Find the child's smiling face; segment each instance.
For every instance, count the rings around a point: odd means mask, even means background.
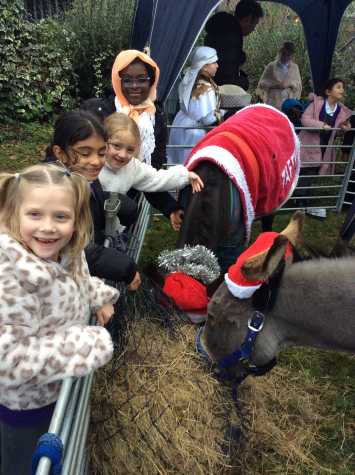
[[[61,251],[70,241],[75,230],[74,193],[68,186],[49,184],[51,185],[26,185],[23,198],[19,208],[19,221],[20,225],[19,229],[22,242],[37,256],[43,259],[57,261]]]
[[[106,154],[106,160],[109,166],[115,171],[120,169],[129,163],[130,160],[135,156],[137,152],[138,146],[136,139],[130,131],[126,130],[123,130],[116,133],[111,136],[108,142],[108,146]]]
[[[344,95],[344,84],[342,81],[338,81],[338,82],[334,84],[332,88],[326,90],[326,94],[328,98],[331,98],[336,101],[341,101]]]
[[[105,156],[107,145],[104,139],[100,136],[94,133],[91,136],[83,140],[78,141],[74,145],[69,147],[66,151],[62,149],[57,145],[53,145],[53,151],[56,157],[60,161],[71,171],[75,172],[83,176],[90,182],[96,180],[105,162]]]

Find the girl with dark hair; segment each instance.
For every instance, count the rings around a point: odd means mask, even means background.
[[[334,128],[339,128],[345,131],[350,128],[350,124],[349,120],[353,112],[340,102],[344,94],[344,81],[339,78],[331,78],[325,85],[323,91],[322,96],[310,95],[311,102],[302,115],[301,122],[303,127],[315,127],[315,131],[302,130],[299,135],[302,146],[309,145],[314,147],[301,147],[302,174],[319,175],[333,174],[335,169],[335,165],[328,162],[334,162],[336,158],[336,149],[327,147],[327,145],[333,145],[337,132]],[[308,209],[308,213],[321,218],[326,218],[326,208]]]
[[[94,225],[94,239],[85,249],[86,256],[91,274],[98,277],[107,279],[115,282],[124,281],[130,290],[136,290],[140,284],[140,277],[135,262],[124,253],[112,248],[103,247],[105,236],[105,227],[106,221],[104,207],[105,200],[109,195],[103,191],[98,176],[105,162],[107,134],[104,127],[95,116],[88,112],[78,110],[64,113],[60,116],[55,125],[52,142],[47,148],[45,161],[50,162],[57,161],[62,163],[68,170],[76,172],[86,178],[91,187],[90,207]],[[137,218],[137,206],[135,202],[126,196],[120,195],[121,204],[118,214],[118,218],[123,225],[130,226]]]
[[[277,55],[276,59],[268,64],[265,68],[259,81],[256,92],[262,99],[263,102],[273,106],[280,110],[284,101],[288,99],[300,99],[302,88],[302,83],[298,65],[293,60],[295,49],[295,45],[291,42],[284,42]]]

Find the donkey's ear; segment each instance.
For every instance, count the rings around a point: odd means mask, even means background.
[[[247,279],[252,281],[257,280],[265,281],[270,277],[277,268],[280,262],[284,257],[287,246],[289,242],[286,236],[280,234],[274,241],[274,242],[270,249],[266,252],[261,253],[245,261],[241,270],[243,274]]]
[[[286,236],[293,246],[296,247],[299,245],[302,239],[302,234],[304,225],[305,215],[303,211],[297,210],[293,215],[288,225],[280,234]]]

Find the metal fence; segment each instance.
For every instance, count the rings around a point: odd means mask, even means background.
[[[93,378],[93,372],[83,378],[68,378],[63,381],[58,399],[50,425],[49,431],[58,435],[62,441],[64,446],[63,475],[87,475],[89,459],[86,446],[90,417],[90,394]],[[293,195],[283,207],[284,212],[301,208],[298,203],[302,200],[308,202],[310,207],[332,209],[339,212],[344,204],[352,204],[345,200],[345,195],[354,197],[355,191],[348,191],[349,184],[355,184],[355,142],[351,145],[346,147],[339,143],[332,146],[340,152],[349,151],[348,159],[333,162],[336,166],[336,173],[329,175],[306,175],[315,182],[310,186],[297,186]],[[142,194],[139,203],[139,217],[133,229],[128,254],[137,261],[140,255],[150,216],[150,206]],[[44,456],[40,461],[35,475],[49,475],[51,468],[51,461]],[[192,145],[184,146],[167,146],[168,151],[173,148],[189,149]],[[304,176],[301,170],[300,179]],[[302,196],[297,196],[300,191]]]
[[[64,446],[63,465],[62,473],[66,475],[87,475],[89,459],[86,445],[90,418],[90,395],[93,379],[93,371],[84,378],[67,378],[63,381],[48,432],[58,435],[62,441]],[[139,217],[132,230],[132,235],[128,247],[128,254],[138,262],[150,217],[150,206],[142,194],[138,201],[139,211]],[[36,475],[48,475],[51,470],[51,460],[46,457],[42,457],[39,462],[36,473]]]
[[[355,142],[351,145],[343,145],[340,137],[334,145],[301,145],[301,151],[305,148],[332,148],[336,150],[337,154],[336,162],[313,162],[312,166],[316,167],[326,163],[335,165],[335,173],[326,175],[306,175],[303,168],[301,168],[298,186],[296,187],[292,196],[282,207],[281,211],[291,211],[299,209],[318,209],[322,208],[334,210],[340,212],[344,204],[351,204],[349,197],[355,195]],[[167,145],[167,155],[171,149],[191,149],[194,145]],[[203,129],[207,131],[214,127],[195,127],[167,126],[171,129]],[[320,129],[305,127],[300,127],[295,129],[297,133],[303,130],[319,131]],[[307,180],[310,184],[301,184]],[[349,187],[354,189],[354,191],[348,191]],[[343,129],[331,129],[340,131]],[[355,129],[350,129],[350,131],[354,131]]]
[[[38,20],[43,19],[48,17],[57,16],[63,13],[66,8],[72,3],[72,0],[25,0],[24,4],[28,19],[33,20]]]

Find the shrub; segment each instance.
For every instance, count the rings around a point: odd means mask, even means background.
[[[78,78],[78,85],[79,93],[82,98],[88,98],[94,95],[100,96],[111,90],[111,70],[114,59],[119,51],[129,46],[129,38],[134,11],[135,1],[131,0],[74,0],[72,8],[67,10],[65,16],[65,27],[75,35],[75,41],[72,45],[72,59],[75,72]]]
[[[257,85],[266,64],[275,59],[278,50],[284,41],[293,41],[296,48],[295,61],[299,67],[303,84],[302,95],[305,99],[312,90],[311,75],[306,43],[302,24],[294,11],[282,5],[274,4],[267,4],[263,2],[262,6],[265,12],[265,16],[252,34],[245,38],[244,48],[247,55],[247,62],[244,67],[249,76],[250,86],[250,91],[255,91]],[[354,33],[353,29],[355,10],[355,6],[349,5],[347,13],[343,18],[340,28],[333,59],[330,77],[336,76],[344,79],[346,83],[346,102],[351,107],[355,107],[355,68],[352,60],[354,56],[355,44],[351,39]]]
[[[338,38],[332,64],[331,77],[341,77],[345,82],[345,90],[346,94],[345,98],[345,102],[350,108],[355,109],[355,65],[353,59],[355,56],[355,40],[354,36],[355,30],[354,31],[355,5],[349,5],[347,11],[348,15],[344,15],[343,19],[340,26]]]
[[[43,20],[37,23],[33,23],[25,20],[24,15],[23,3],[18,0],[0,0],[0,63],[2,67],[0,74],[0,117],[1,121],[45,119],[61,108],[69,108],[72,103],[71,93],[75,90],[75,79],[73,75],[69,52],[72,35],[53,20]]]

